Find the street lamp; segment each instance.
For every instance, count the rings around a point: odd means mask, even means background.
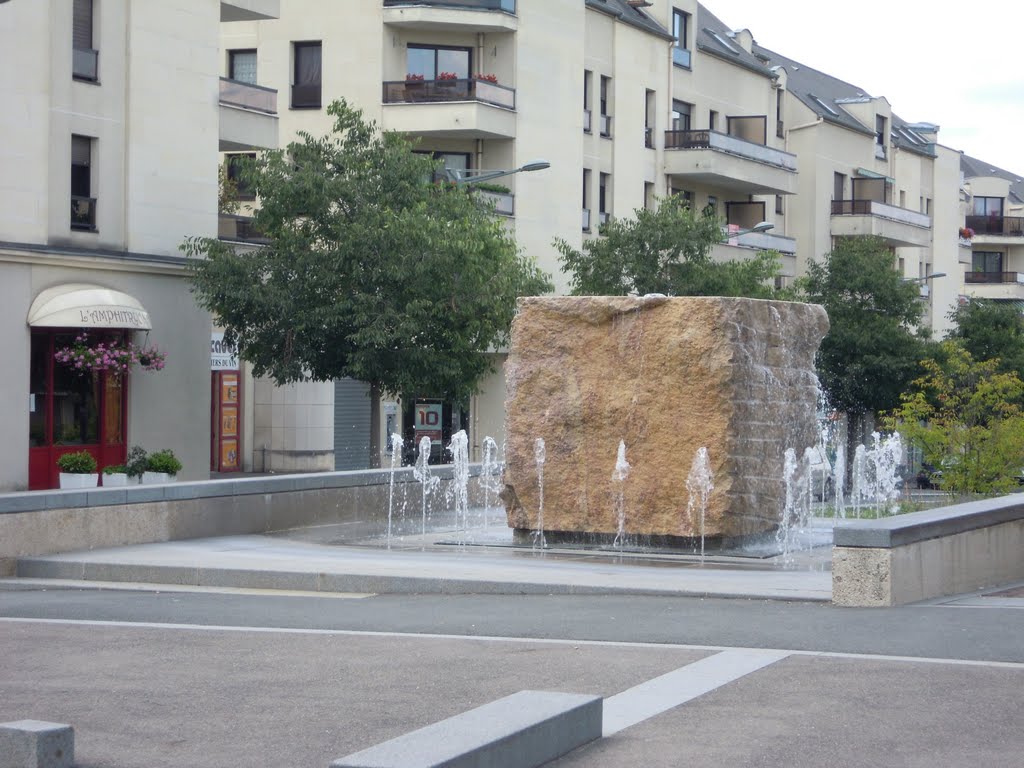
[[[722,242],[726,242],[731,239],[739,236],[754,233],[761,233],[766,232],[774,228],[775,224],[765,221],[763,221],[750,228],[740,229],[731,232],[727,229],[723,231],[723,238]]]
[[[926,281],[938,278],[946,277],[948,273],[943,273],[932,273],[923,277],[911,278],[901,278],[901,281],[913,283],[925,283]]]
[[[522,172],[532,172],[547,169],[550,165],[549,161],[539,159],[527,163],[520,167],[512,170],[472,171],[446,168],[444,172],[448,181],[457,185],[466,186]],[[474,174],[469,176],[465,174]]]

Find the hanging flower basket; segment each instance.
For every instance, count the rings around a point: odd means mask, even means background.
[[[143,369],[155,371],[164,369],[166,362],[166,354],[154,346],[137,346],[130,342],[113,340],[91,343],[86,333],[75,336],[74,343],[55,352],[55,360],[83,375],[92,372],[105,372],[117,376],[128,373],[134,365],[140,365]]]

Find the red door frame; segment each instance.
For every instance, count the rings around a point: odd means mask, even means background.
[[[53,413],[55,358],[55,335],[81,333],[81,329],[65,328],[32,329],[32,335],[46,335],[47,339],[46,397],[42,406],[45,413],[45,444],[38,447],[29,446],[29,490],[51,489],[59,487],[59,470],[56,463],[58,458],[65,453],[85,450],[96,458],[99,472],[106,466],[124,463],[127,454],[128,414],[128,397],[129,375],[124,375],[121,391],[121,443],[106,443],[106,404],[105,389],[107,373],[100,373],[99,399],[97,405],[97,424],[98,444],[54,445],[53,436]]]

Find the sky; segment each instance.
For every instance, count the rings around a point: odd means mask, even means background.
[[[896,114],[908,122],[928,122],[940,125],[939,143],[1024,177],[1024,17],[1024,0],[976,0],[966,4],[943,0],[861,0],[844,4],[828,0],[701,0],[712,13],[733,29],[748,28],[760,45],[857,86],[872,96],[886,96]]]

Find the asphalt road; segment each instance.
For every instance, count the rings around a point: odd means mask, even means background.
[[[613,596],[325,596],[197,591],[133,591],[35,587],[7,582],[0,586],[0,721],[31,718],[74,724],[79,768],[213,768],[247,765],[326,767],[332,760],[511,693],[528,688],[599,694],[628,710],[638,687],[666,675],[682,675],[708,661],[751,658],[781,648],[763,669],[712,682],[704,694],[665,704],[663,709],[558,761],[559,768],[630,766],[969,766],[1024,767],[1024,740],[1020,716],[1024,693],[1024,611],[1011,601],[882,609],[838,609],[824,604]]]

